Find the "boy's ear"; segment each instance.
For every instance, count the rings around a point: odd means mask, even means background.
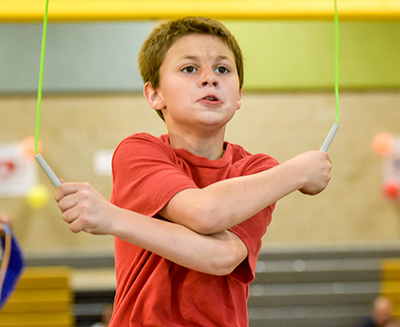
[[[156,110],[160,110],[165,108],[165,105],[163,100],[158,91],[153,88],[150,82],[146,82],[143,89],[144,96],[151,107]]]
[[[239,94],[237,102],[237,109],[238,111],[241,107],[242,95],[242,89],[240,89],[239,92]]]

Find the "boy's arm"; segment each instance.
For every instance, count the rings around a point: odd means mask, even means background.
[[[205,273],[216,275],[226,275],[232,272],[247,256],[247,248],[240,238],[230,231],[225,231],[211,235],[203,235],[181,225],[145,216],[135,212],[123,209],[113,205],[103,197],[90,185],[86,183],[64,183],[57,189],[55,197],[63,214],[63,219],[70,225],[70,229],[74,232],[84,231],[93,234],[109,234],[148,250],[182,266]]]
[[[202,234],[208,234],[219,233],[239,224],[290,193],[299,190],[305,194],[314,195],[320,193],[327,185],[330,179],[329,173],[332,167],[327,153],[319,151],[309,151],[268,170],[251,175],[224,180],[210,185],[202,189],[186,189],[176,194],[160,212],[162,216],[173,222],[186,226]]]

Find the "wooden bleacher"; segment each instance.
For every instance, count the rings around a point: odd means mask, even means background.
[[[382,261],[382,276],[381,280],[380,293],[388,298],[392,301],[393,305],[394,316],[398,319],[400,319],[400,258],[393,258],[391,259],[387,259]]]
[[[14,292],[10,297],[0,313],[0,327],[70,327],[75,326],[75,321],[72,308],[72,303],[73,295],[70,288],[70,282],[71,269],[67,267],[27,267],[21,277]]]
[[[113,302],[116,284],[115,277],[113,252],[103,253],[96,252],[88,254],[75,253],[71,252],[66,256],[57,254],[42,256],[30,255],[25,258],[27,266],[68,266],[71,270],[70,283],[70,287],[72,291],[72,304],[73,315],[75,319],[75,327],[89,327],[100,320],[105,307]]]
[[[388,296],[395,304],[395,313],[400,319],[400,247],[355,246],[326,249],[304,249],[270,250],[262,252],[258,260],[256,278],[251,284],[248,304],[249,312],[249,327],[353,327],[357,319],[370,313],[373,300],[380,294]],[[113,271],[113,254],[93,255],[83,256],[44,258],[27,258],[28,265],[68,265],[72,271],[71,286],[73,294],[73,310],[76,327],[89,327],[100,318],[103,308],[112,301],[115,290],[115,279]],[[0,314],[0,327],[2,319]]]
[[[359,318],[370,313],[373,300],[380,294],[386,295],[396,302],[395,307],[396,313],[400,314],[400,258],[400,248],[396,247],[360,248],[346,248],[276,251],[265,252],[261,254],[257,266],[256,278],[250,286],[250,294],[248,303],[250,327],[353,327]],[[390,281],[383,281],[390,273],[391,277]],[[390,271],[384,268],[388,266],[389,261],[391,267]],[[382,285],[386,285],[382,290]]]

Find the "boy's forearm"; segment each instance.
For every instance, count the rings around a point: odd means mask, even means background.
[[[160,213],[170,220],[186,226],[200,233],[209,234],[221,232],[239,224],[285,196],[304,187],[308,187],[309,195],[313,192],[307,182],[311,178],[307,176],[308,170],[304,157],[287,161],[280,165],[270,169],[253,175],[245,176],[224,180],[202,189],[188,189],[177,194]],[[329,174],[330,166],[324,168]]]
[[[213,235],[201,235],[186,227],[181,225],[148,217],[131,211],[120,209],[117,215],[114,219],[113,227],[110,234],[131,243],[148,250],[182,266],[205,273],[216,275],[228,275],[247,255],[247,249],[243,242],[234,234],[227,231]]]
[[[237,235],[228,231],[212,235],[202,235],[182,225],[150,217],[128,210],[113,205],[88,183],[64,183],[56,190],[55,198],[62,213],[63,220],[69,224],[70,230],[76,233],[81,231],[97,235],[112,235],[157,254],[173,262],[191,269],[210,274],[219,275],[229,274],[247,255],[247,248]]]
[[[252,175],[227,180],[219,184],[214,184],[206,191],[210,192],[206,196],[205,202],[218,209],[208,214],[213,217],[209,220],[215,219],[215,225],[217,228],[219,222],[219,228],[211,232],[228,229],[248,219],[267,207],[273,204],[285,196],[299,189],[301,186],[300,178],[295,170],[284,163],[269,170]]]
[[[282,164],[271,169],[257,174],[224,180],[209,186],[203,189],[192,189],[183,191],[174,197],[161,213],[174,222],[182,224],[199,232],[205,234],[210,234],[220,232],[228,229],[246,220],[283,197],[299,188],[300,184],[295,177],[296,172]]]
[[[226,212],[219,210],[214,216],[216,220],[220,223],[220,228],[230,228],[246,220],[290,193],[297,190],[301,185],[300,180],[295,170],[284,163],[269,170],[256,174],[234,179],[224,181],[221,185],[215,184],[207,191],[211,192],[207,196],[210,202],[213,201],[215,207],[220,208],[226,208]],[[218,202],[222,205],[219,207]]]

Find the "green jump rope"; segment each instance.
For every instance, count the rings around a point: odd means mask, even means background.
[[[42,91],[43,77],[43,73],[45,53],[46,40],[47,30],[47,21],[49,0],[46,0],[46,5],[43,24],[43,29],[42,42],[41,55],[40,66],[39,81],[37,103],[36,131],[35,136],[35,148],[36,154],[35,158],[38,163],[46,174],[55,187],[57,188],[62,184],[58,178],[47,163],[39,152],[39,129],[40,123],[41,103]]]
[[[47,23],[49,0],[46,0],[46,4],[43,25],[42,45],[41,52],[40,68],[37,103],[36,129],[35,138],[35,148],[36,154],[35,158],[38,163],[56,188],[60,187],[61,182],[44,159],[39,152],[39,129],[40,125],[41,103],[43,79],[43,73],[45,53],[47,29]],[[336,119],[320,150],[323,151],[327,151],[339,127],[339,95],[338,68],[339,46],[339,25],[337,5],[337,0],[334,0],[334,14],[335,36],[335,88],[336,110]]]
[[[323,151],[327,151],[339,127],[339,79],[338,75],[339,75],[338,69],[339,63],[339,25],[337,5],[337,1],[334,0],[334,13],[335,35],[335,91],[336,115],[335,122],[332,127],[323,144],[320,150]]]

